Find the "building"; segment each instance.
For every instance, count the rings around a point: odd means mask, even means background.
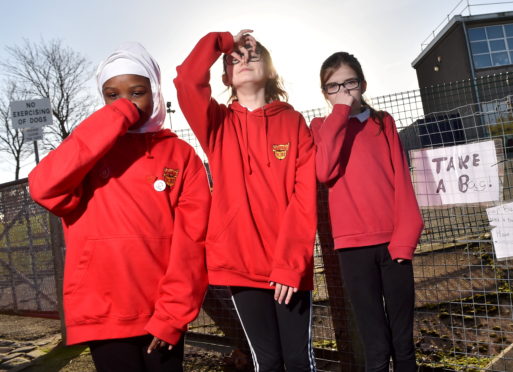
[[[512,119],[513,75],[513,11],[468,16],[454,15],[448,22],[432,39],[412,63],[417,75],[425,118],[415,123],[421,136],[425,136],[420,147],[450,144],[440,140],[451,136],[444,135],[442,128],[452,128],[457,122],[465,141],[493,136],[497,124],[509,124]],[[507,143],[509,134],[513,141],[513,133],[504,133],[502,125],[501,130]],[[451,123],[446,123],[444,118],[451,118]]]
[[[470,16],[455,15],[449,22],[422,51],[411,64],[417,73],[419,87],[433,86],[445,83],[477,78],[509,71],[513,71],[513,12],[505,12]]]

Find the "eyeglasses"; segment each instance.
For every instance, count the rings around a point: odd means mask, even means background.
[[[236,58],[231,55],[226,55],[225,58],[225,62],[229,65],[235,65],[241,62],[242,58],[242,54],[241,54],[237,52],[237,53],[240,57],[240,59]],[[248,62],[257,62],[261,60],[262,56],[261,52],[257,51],[256,52],[250,51]]]
[[[353,90],[359,88],[361,83],[361,80],[357,78],[358,79],[349,79],[342,83],[334,83],[336,82],[325,84],[322,89],[326,94],[330,95],[335,94],[339,92],[341,87],[343,87],[348,90]]]

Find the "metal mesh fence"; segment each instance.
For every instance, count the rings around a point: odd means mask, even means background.
[[[418,197],[423,183],[416,172],[420,154],[425,150],[448,151],[462,145],[482,144],[492,140],[499,184],[499,200],[483,202],[431,203],[429,199],[421,207],[425,225],[414,261],[416,292],[415,315],[415,342],[418,362],[424,370],[474,370],[513,371],[513,277],[511,260],[499,259],[492,243],[493,238],[487,208],[512,203],[513,163],[513,89],[510,82],[512,75],[507,73],[375,98],[368,100],[375,109],[388,111],[395,118],[403,146],[407,152]],[[0,191],[1,234],[0,261],[0,310],[56,311],[55,275],[53,271],[52,246],[62,246],[49,217],[42,209],[30,202],[25,182],[4,185]],[[322,371],[362,369],[362,350],[354,323],[350,304],[345,296],[330,231],[327,203],[327,190],[320,185],[318,192],[319,222],[315,253],[315,275],[313,333],[318,369]],[[227,362],[237,365],[251,365],[243,331],[240,326],[227,288],[211,286],[199,317],[190,326],[189,343],[228,352],[235,350]],[[191,131],[178,129],[177,134],[196,148],[208,168],[205,157]],[[323,108],[302,112],[309,123],[313,117],[326,115],[330,110]]]
[[[55,278],[54,259],[52,252],[49,215],[46,210],[35,204],[30,198],[26,180],[2,185],[0,189],[0,311],[29,312],[58,312]]]
[[[494,201],[480,202],[469,202],[463,199],[441,205],[429,199],[425,200],[422,210],[425,226],[414,262],[416,287],[415,332],[418,361],[424,365],[442,368],[447,370],[482,369],[497,371],[513,370],[513,353],[509,351],[513,341],[512,260],[499,260],[492,242],[490,221],[486,209],[498,205],[511,205],[512,197],[513,165],[513,118],[511,74],[506,73],[421,89],[416,95],[411,92],[371,100],[376,109],[390,111],[396,119],[402,142],[408,153],[413,172],[413,180],[419,199],[423,179],[416,177],[418,149],[436,149],[443,154],[454,154],[457,172],[463,177],[466,173],[465,160],[456,159],[456,146],[477,144],[479,148],[491,140],[495,153],[484,153],[495,160],[494,165],[498,180],[498,196]],[[512,236],[504,236],[503,240],[513,248]],[[440,166],[452,171],[449,158]],[[418,115],[421,106],[425,114]],[[485,188],[476,191],[485,192]]]

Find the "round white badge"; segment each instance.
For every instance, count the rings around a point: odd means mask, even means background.
[[[166,183],[162,180],[156,180],[153,185],[155,190],[159,192],[164,191],[166,188]]]

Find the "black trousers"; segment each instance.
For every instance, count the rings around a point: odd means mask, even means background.
[[[293,295],[289,305],[281,304],[274,300],[274,290],[242,287],[231,287],[232,299],[249,343],[253,359],[255,372],[277,372],[284,371],[284,366],[290,372],[316,371],[312,345],[311,324],[311,291],[299,291]]]
[[[154,337],[150,335],[136,337],[119,339],[93,341],[88,343],[97,372],[183,372],[184,338],[169,351],[167,347],[154,350],[151,354],[147,354],[147,349]]]
[[[412,262],[408,260],[399,263],[392,260],[388,251],[388,244],[382,244],[374,246],[338,249],[338,254],[344,285],[348,292],[354,311],[359,331],[364,345],[366,362],[366,371],[379,371],[388,372],[390,357],[393,359],[394,371],[403,372],[416,371],[415,353],[413,341],[414,284]]]

